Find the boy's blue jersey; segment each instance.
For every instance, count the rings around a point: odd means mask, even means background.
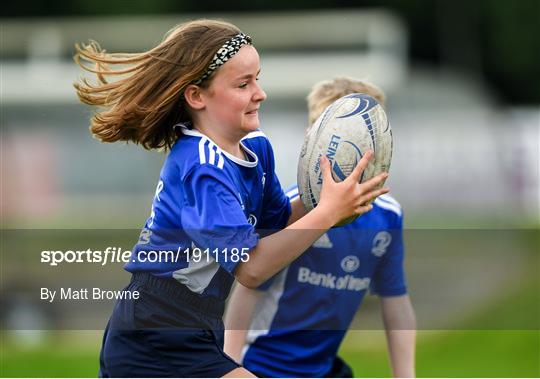
[[[387,194],[375,200],[372,210],[345,226],[329,230],[302,255],[289,266],[260,288],[263,292],[257,304],[243,352],[243,363],[247,369],[267,377],[321,377],[329,372],[340,345],[367,290],[382,296],[394,296],[403,295],[407,292],[403,269],[404,249],[402,235],[402,212],[399,203]],[[292,198],[299,195],[296,187],[286,193]]]
[[[261,131],[252,132],[240,142],[247,160],[242,160],[222,150],[206,136],[185,125],[178,125],[182,134],[171,150],[162,169],[152,205],[151,215],[147,221],[133,250],[131,260],[124,268],[130,272],[149,272],[157,276],[173,278],[184,284],[192,291],[203,296],[212,296],[222,300],[227,297],[234,279],[233,272],[238,263],[247,259],[249,250],[257,245],[259,237],[255,229],[280,229],[285,226],[291,211],[289,199],[285,195],[274,172],[274,158],[271,146],[265,135]]]

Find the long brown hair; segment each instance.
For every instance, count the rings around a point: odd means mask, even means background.
[[[179,25],[168,32],[161,43],[149,51],[131,54],[121,53],[108,53],[100,47],[97,42],[91,41],[87,44],[76,45],[75,62],[85,70],[96,75],[97,83],[92,83],[86,78],[81,78],[74,84],[79,98],[84,103],[101,107],[91,119],[91,131],[95,137],[104,142],[129,141],[142,145],[146,149],[169,149],[178,137],[172,126],[179,122],[190,121],[190,116],[183,98],[184,88],[202,75],[217,51],[226,41],[241,32],[237,27],[229,23],[221,21],[201,19]],[[200,85],[209,85],[211,77]]]

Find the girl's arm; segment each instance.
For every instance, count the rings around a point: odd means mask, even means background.
[[[393,297],[381,297],[381,304],[382,315],[385,327],[388,347],[393,377],[406,378],[410,378],[415,377],[415,352],[416,330],[416,323],[415,314],[408,295]]]
[[[261,239],[255,248],[250,251],[249,260],[238,265],[235,270],[235,276],[240,283],[249,288],[256,288],[293,261],[318,239],[325,232],[338,222],[353,215],[361,215],[372,209],[372,205],[366,205],[367,202],[388,191],[388,188],[376,189],[387,177],[388,173],[383,173],[361,184],[358,183],[361,175],[372,156],[373,152],[367,152],[360,161],[349,177],[337,184],[332,178],[330,164],[326,157],[321,157],[321,167],[323,174],[323,183],[319,205],[307,214],[281,231]]]

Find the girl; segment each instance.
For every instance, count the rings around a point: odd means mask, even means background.
[[[253,376],[223,353],[223,313],[225,301],[235,278],[246,287],[255,288],[295,259],[326,231],[341,219],[369,211],[372,206],[365,204],[388,189],[374,190],[387,176],[382,174],[363,184],[357,182],[371,155],[367,153],[348,179],[338,184],[333,181],[328,159],[321,159],[324,181],[319,205],[307,215],[300,201],[291,204],[283,192],[275,173],[272,147],[259,129],[258,110],[266,95],[257,82],[260,69],[259,56],[249,37],[229,23],[210,20],[197,20],[180,25],[171,30],[162,43],[147,52],[136,54],[105,53],[95,41],[77,48],[76,61],[86,70],[96,74],[97,84],[84,79],[75,84],[78,96],[84,103],[103,107],[93,117],[91,130],[96,137],[104,142],[129,141],[140,144],[145,148],[170,150],[161,172],[151,211],[126,269],[134,275],[126,290],[140,292],[139,300],[118,300],[105,331],[100,360],[100,376],[187,377]],[[282,230],[261,238],[254,229]],[[148,259],[158,251],[158,259]]]

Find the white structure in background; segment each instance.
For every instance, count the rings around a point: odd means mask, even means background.
[[[22,102],[76,102],[71,85],[80,72],[71,61],[66,61],[65,57],[73,54],[73,44],[91,39],[96,40],[109,51],[143,51],[156,44],[171,27],[184,21],[201,17],[227,19],[252,35],[256,45],[263,53],[263,72],[260,81],[271,96],[286,98],[304,96],[315,81],[336,75],[365,76],[387,89],[393,89],[400,85],[406,74],[406,32],[399,19],[384,11],[361,11],[355,10],[344,13],[332,11],[292,13],[268,13],[253,15],[224,15],[156,16],[120,18],[54,19],[33,22],[2,20],[3,34],[2,55],[25,55],[27,59],[24,64],[3,62],[3,100],[6,104]]]

